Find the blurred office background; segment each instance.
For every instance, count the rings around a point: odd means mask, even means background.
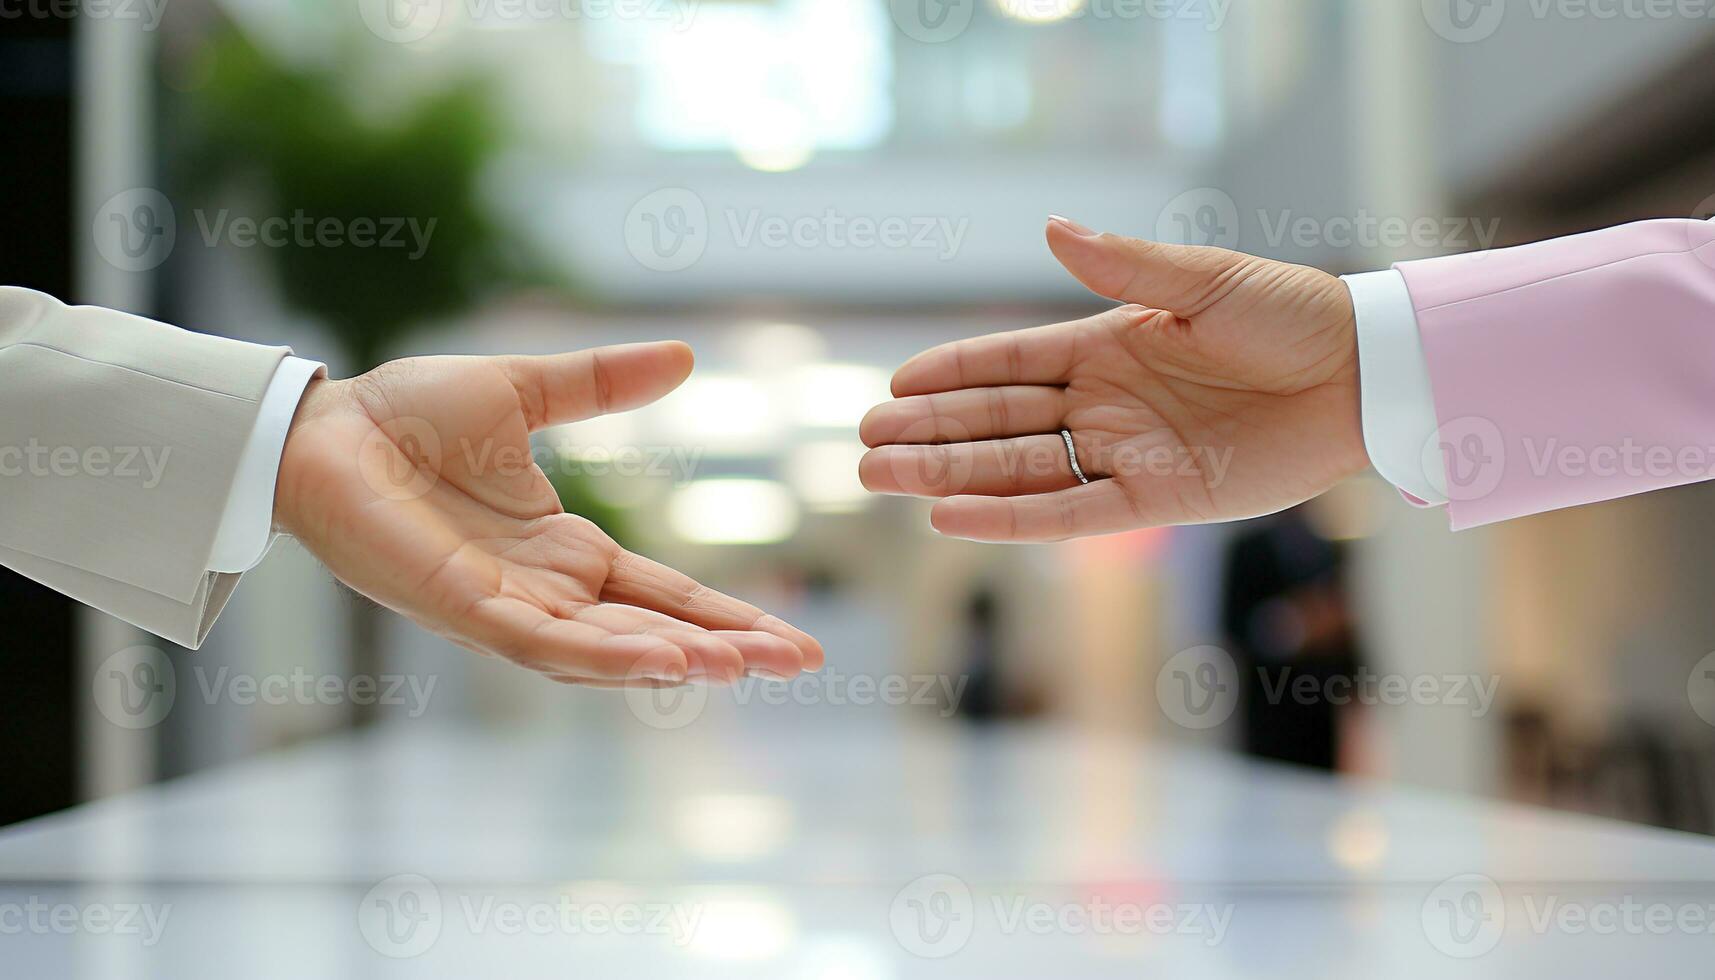
[[[908,753],[912,725],[1087,726],[1327,765],[1363,774],[1715,833],[1715,718],[1692,669],[1715,645],[1715,489],[1697,486],[1451,536],[1441,513],[1411,509],[1376,478],[1361,479],[1291,516],[1238,527],[1159,530],[1048,547],[988,547],[937,539],[921,502],[867,496],[856,483],[857,423],[905,357],[946,339],[1079,317],[1103,308],[1056,265],[1041,241],[1051,211],[1104,230],[1235,247],[1344,273],[1441,252],[1504,245],[1646,217],[1706,215],[1715,189],[1715,20],[1684,15],[1603,17],[1513,2],[981,0],[652,0],[576,3],[173,0],[92,7],[76,17],[41,8],[0,25],[4,281],[245,339],[287,344],[345,374],[401,354],[554,350],[665,336],[689,340],[700,357],[692,382],[655,408],[544,435],[564,495],[631,545],[795,620],[827,641],[829,670],[775,705],[751,688],[714,692],[677,734],[693,747],[711,730],[783,739],[802,726],[845,726],[854,752]],[[561,687],[463,652],[358,602],[288,541],[243,586],[200,653],[169,650],[179,694],[164,721],[138,730],[109,723],[90,695],[99,664],[149,637],[7,576],[3,722],[20,764],[7,778],[10,820],[358,724],[519,726],[578,751],[613,751],[662,725],[624,696]],[[1464,694],[1271,719],[1252,705],[1205,729],[1162,707],[1163,667],[1210,645],[1242,665],[1296,663],[1312,673],[1493,684],[1492,707]],[[248,675],[408,675],[436,683],[426,711],[339,702],[250,704],[217,689],[221,668]],[[243,219],[334,219],[341,239],[256,243]],[[831,686],[829,679],[907,679],[893,705]],[[1308,554],[1305,574],[1257,575],[1258,555]],[[383,234],[401,218],[397,249],[357,242],[364,219]]]

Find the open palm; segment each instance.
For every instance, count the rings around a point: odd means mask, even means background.
[[[674,389],[691,371],[691,352],[683,344],[656,342],[542,357],[425,357],[392,362],[356,379],[313,383],[301,404],[282,458],[275,519],[355,590],[469,649],[510,659],[559,680],[600,686],[677,683],[698,677],[727,684],[747,672],[787,678],[821,666],[822,650],[811,637],[750,605],[622,548],[588,520],[564,513],[554,489],[531,456],[530,431],[640,406]]]
[[[1144,527],[1238,519],[1274,512],[1313,497],[1367,465],[1360,428],[1357,359],[1352,303],[1343,282],[1318,271],[1223,250],[1165,245],[1090,232],[1057,219],[1049,224],[1049,245],[1070,271],[1095,292],[1128,304],[1084,320],[959,341],[922,353],[900,368],[892,380],[895,400],[871,410],[860,431],[870,450],[859,469],[866,486],[875,491],[941,498],[932,512],[933,525],[945,534],[982,540],[1054,540]],[[1088,486],[1079,483],[1059,431],[1070,431]]]

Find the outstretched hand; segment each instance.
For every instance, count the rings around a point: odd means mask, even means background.
[[[470,650],[506,658],[562,681],[600,686],[677,684],[692,678],[730,684],[746,672],[784,679],[822,666],[823,650],[812,637],[763,611],[623,548],[589,521],[564,512],[551,483],[530,456],[530,431],[639,407],[673,391],[690,373],[693,355],[685,344],[664,341],[537,357],[425,357],[394,361],[351,380],[312,382],[298,408],[283,455],[276,495],[276,524],[302,541],[344,584]]]
[[[870,450],[859,468],[864,484],[873,491],[939,498],[930,517],[936,530],[951,536],[990,541],[1047,541],[1147,527],[1240,519],[1278,511],[1313,497],[1368,465],[1361,434],[1354,312],[1346,285],[1326,273],[1220,249],[1175,246],[1095,233],[1063,219],[1053,219],[1047,230],[1050,249],[1074,276],[1099,295],[1129,304],[1083,320],[954,342],[919,354],[898,370],[891,385],[895,399],[870,411],[860,432]],[[1072,470],[1060,430],[1070,431],[1088,485],[1081,484]]]

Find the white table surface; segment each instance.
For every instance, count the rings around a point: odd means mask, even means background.
[[[385,726],[366,736],[323,741],[0,831],[0,973],[13,977],[302,977],[311,976],[1156,977],[1706,977],[1715,975],[1715,843],[1703,838],[1248,764],[1233,757],[1033,730],[976,731],[945,722],[880,729],[806,724],[749,733],[725,729],[505,735],[437,726]]]

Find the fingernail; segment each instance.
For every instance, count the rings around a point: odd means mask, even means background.
[[[791,679],[786,676],[763,668],[747,668],[746,675],[752,677],[772,682],[781,683],[786,683]]]
[[[650,668],[645,671],[645,677],[655,680],[673,684],[679,684],[685,682],[685,673],[675,668]]]
[[[1050,214],[1050,221],[1059,223],[1074,233],[1082,237],[1098,237],[1098,233],[1068,218],[1055,214]]]

